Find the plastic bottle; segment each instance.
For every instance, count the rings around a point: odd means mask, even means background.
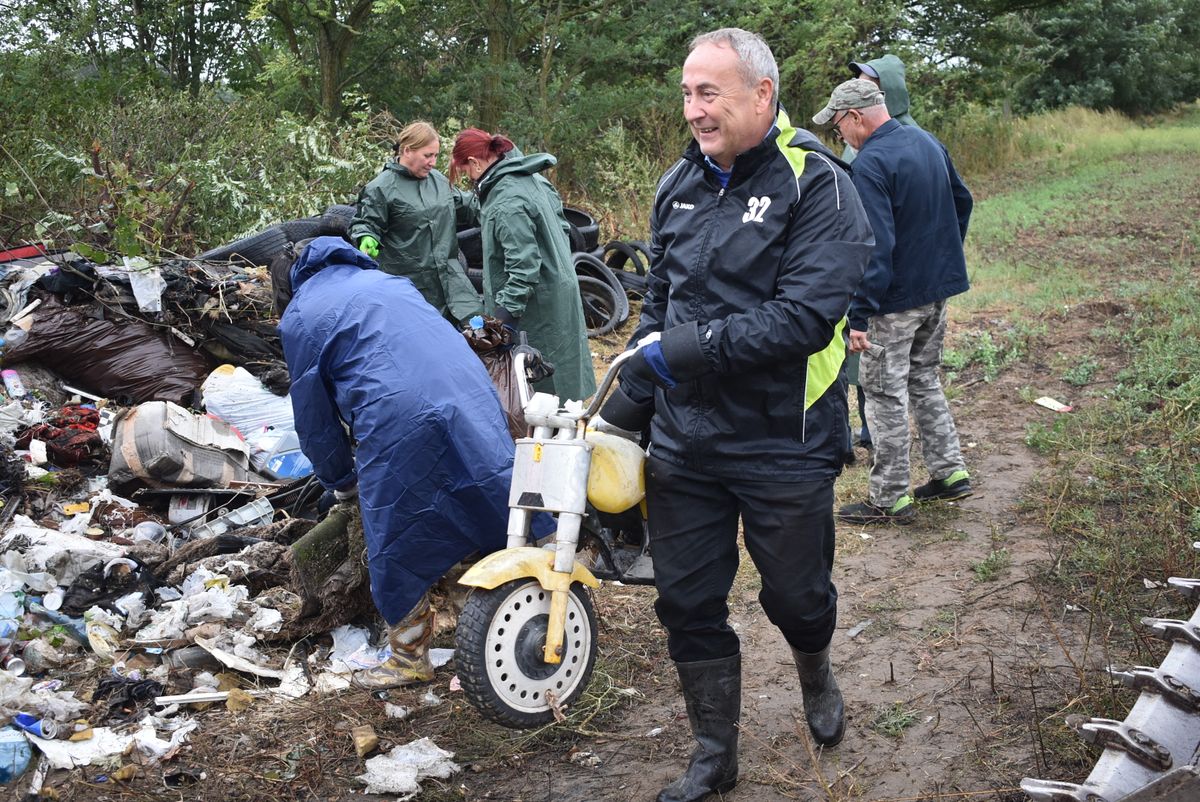
[[[3,336],[3,347],[14,348],[20,346],[29,334],[23,329],[17,326],[10,326]]]
[[[32,755],[31,745],[23,732],[11,726],[0,728],[0,784],[7,784],[16,781],[26,771]]]
[[[26,390],[17,371],[10,369],[0,370],[0,375],[3,379],[3,383],[10,396],[14,398],[23,398],[26,394]]]

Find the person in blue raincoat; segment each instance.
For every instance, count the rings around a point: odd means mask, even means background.
[[[392,655],[383,665],[356,675],[358,685],[371,688],[396,687],[433,678],[427,649],[434,630],[428,591],[452,566],[474,553],[487,554],[505,546],[508,494],[515,448],[499,400],[485,368],[458,331],[434,309],[408,279],[383,273],[372,259],[339,237],[320,237],[304,249],[290,270],[291,297],[279,323],[285,357],[292,379],[291,394],[298,438],[322,485],[343,501],[359,499],[373,600],[387,623]]]

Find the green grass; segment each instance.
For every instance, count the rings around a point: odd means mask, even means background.
[[[963,332],[955,337],[955,346],[946,348],[943,354],[943,363],[947,384],[951,385],[961,372],[974,366],[981,371],[983,380],[987,382],[995,381],[1003,370],[1020,361],[1027,355],[1030,341],[1041,333],[1041,329],[1022,323],[1016,326],[996,330],[995,334],[990,330]]]
[[[877,709],[876,713],[871,725],[872,729],[880,733],[897,739],[902,735],[904,730],[915,724],[918,720],[918,711],[907,708],[903,702],[896,702],[890,705]]]
[[[981,582],[994,581],[1004,574],[1011,564],[1011,556],[1007,549],[1002,548],[997,550],[993,550],[981,561],[971,564],[970,568],[974,574],[976,579]]]
[[[1081,387],[1090,384],[1100,366],[1096,360],[1091,358],[1084,358],[1063,372],[1061,379],[1065,382],[1072,385]]]

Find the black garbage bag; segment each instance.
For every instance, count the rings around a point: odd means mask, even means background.
[[[139,321],[126,319],[112,320],[96,318],[83,308],[64,306],[54,301],[46,301],[35,313],[33,325],[24,341],[4,353],[5,365],[35,359],[81,388],[107,398],[137,403],[154,400],[164,400],[188,406],[195,391],[213,367],[204,357],[170,335]]]

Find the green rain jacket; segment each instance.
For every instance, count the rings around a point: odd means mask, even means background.
[[[546,152],[524,156],[516,148],[490,167],[478,183],[484,267],[483,280],[485,310],[492,315],[501,306],[517,319],[519,328],[528,334],[528,342],[556,366],[554,376],[535,385],[538,390],[555,393],[562,400],[588,398],[596,388],[576,274],[573,265],[561,199],[555,188],[540,172],[556,164],[556,158]]]
[[[909,113],[910,105],[910,98],[905,81],[905,65],[896,55],[888,54],[876,59],[864,63],[878,72],[880,87],[885,92],[885,104],[891,117],[904,125],[920,127]],[[851,163],[857,154],[857,150],[847,144],[842,156],[843,161]]]
[[[474,198],[452,187],[445,175],[435,170],[420,180],[398,161],[390,161],[381,173],[360,192],[357,212],[350,225],[350,239],[357,245],[363,236],[373,236],[380,244],[377,262],[384,272],[409,278],[428,303],[453,322],[462,323],[482,311],[481,300],[458,262],[457,225],[473,225],[478,214]]]

